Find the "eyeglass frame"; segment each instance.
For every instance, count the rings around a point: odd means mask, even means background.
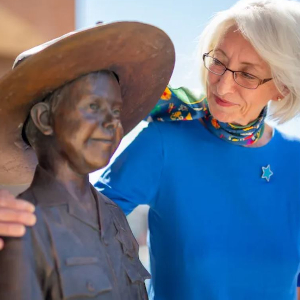
[[[220,76],[224,75],[227,70],[231,72],[232,72],[234,81],[240,86],[247,89],[252,89],[252,90],[256,89],[261,85],[273,79],[274,78],[261,79],[258,77],[247,72],[239,71],[234,71],[226,67],[222,62],[215,58],[208,55],[214,50],[212,50],[208,52],[203,54],[202,58],[203,58],[204,67],[210,72],[216,75]],[[235,76],[236,76],[235,73],[245,73],[253,77],[258,79],[260,81],[257,86],[258,87],[252,88],[246,87],[242,85],[237,82]],[[212,71],[207,67],[205,63],[205,58],[208,57],[209,57],[213,59],[213,60],[217,60],[224,68],[224,72],[222,74],[218,74]]]

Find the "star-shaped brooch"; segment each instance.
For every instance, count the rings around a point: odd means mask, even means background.
[[[273,173],[270,168],[270,165],[267,165],[267,167],[262,167],[262,171],[263,173],[261,177],[262,179],[266,179],[269,183],[270,179],[270,178],[273,174]]]

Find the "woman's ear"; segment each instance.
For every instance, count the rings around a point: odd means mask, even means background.
[[[290,91],[287,86],[284,86],[283,89],[282,93],[283,97],[286,97],[290,92]]]
[[[53,129],[51,125],[50,118],[50,107],[48,103],[41,102],[36,104],[31,108],[31,113],[30,111],[31,118],[35,125],[39,130],[39,131],[45,135],[52,135],[53,133]]]
[[[277,100],[279,102],[284,98],[290,93],[289,89],[285,86],[284,85],[282,91],[278,94],[276,100],[275,98],[275,102]]]

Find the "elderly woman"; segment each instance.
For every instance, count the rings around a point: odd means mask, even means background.
[[[104,193],[120,205],[125,212],[129,213],[139,204],[149,204],[150,251],[152,279],[152,297],[156,300],[199,300],[239,300],[244,299],[267,300],[291,300],[296,298],[297,277],[300,269],[300,143],[280,133],[265,122],[266,116],[282,124],[300,113],[300,4],[293,1],[256,0],[240,2],[231,8],[216,15],[208,25],[201,38],[202,75],[206,96],[195,101],[186,89],[167,89],[152,113],[153,121],[117,159],[96,185]],[[186,122],[167,122],[180,119]]]

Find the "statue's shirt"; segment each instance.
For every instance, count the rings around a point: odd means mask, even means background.
[[[9,238],[5,240],[6,245],[4,250],[0,252],[0,300],[44,300],[76,299],[123,300],[132,300],[147,299],[144,281],[150,274],[145,270],[138,258],[138,246],[128,225],[126,218],[120,208],[110,200],[98,192],[91,186],[92,192],[96,200],[100,223],[96,224],[86,211],[80,208],[72,197],[59,182],[38,165],[31,187],[19,197],[36,205],[37,222],[35,226],[27,229],[26,235],[22,238]]]

